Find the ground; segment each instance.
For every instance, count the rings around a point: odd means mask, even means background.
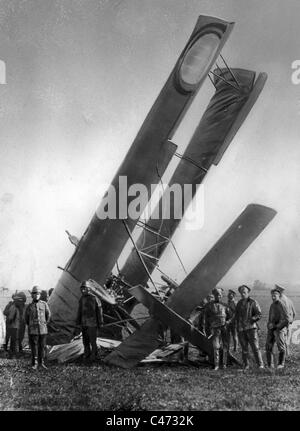
[[[259,372],[252,362],[250,371],[244,374],[237,366],[215,372],[209,368],[179,365],[146,365],[137,367],[131,370],[125,370],[105,365],[100,362],[90,366],[86,366],[79,363],[69,364],[49,364],[49,370],[35,372],[30,369],[30,357],[15,360],[4,359],[4,351],[0,352],[0,410],[94,410],[125,411],[156,410],[164,411],[171,410],[183,411],[196,410],[200,411],[207,410],[256,410],[300,410],[300,344],[292,344],[290,357],[283,371],[270,372],[266,370]],[[260,344],[264,353],[265,332],[268,310],[271,301],[269,293],[256,296],[262,307],[263,314],[260,324]],[[295,305],[298,319],[300,315],[300,294],[292,296]]]
[[[270,372],[266,370],[259,372],[252,363],[251,371],[244,373],[236,367],[232,367],[225,371],[214,371],[208,368],[179,365],[150,365],[137,367],[131,370],[125,370],[107,366],[100,362],[89,366],[78,364],[50,364],[48,370],[35,372],[30,369],[28,356],[20,360],[0,358],[0,410],[94,410],[125,411],[158,410],[162,411],[173,410],[181,411],[202,410],[300,410],[300,355],[298,351],[294,351],[287,363],[285,370]]]

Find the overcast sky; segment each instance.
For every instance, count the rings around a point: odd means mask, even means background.
[[[299,43],[300,2],[295,0],[60,0],[0,0],[0,59],[6,63],[6,85],[0,85],[0,155],[1,159],[0,204],[0,284],[12,289],[26,289],[37,283],[47,289],[54,287],[60,274],[57,265],[64,266],[74,250],[65,233],[65,229],[80,237],[86,228],[103,194],[101,184],[110,182],[188,39],[200,14],[216,16],[236,23],[222,52],[230,65],[268,73],[268,81],[254,108],[218,166],[211,169],[205,180],[205,222],[203,228],[195,232],[177,231],[174,239],[187,269],[191,270],[248,203],[258,203],[270,206],[278,211],[277,216],[222,280],[223,284],[249,282],[258,279],[268,282],[300,283],[300,145],[299,141],[300,107],[300,85],[293,85],[291,63],[300,58]],[[209,81],[204,84],[174,139],[182,153],[212,93]],[[185,276],[171,251],[162,260],[162,268],[179,281]]]

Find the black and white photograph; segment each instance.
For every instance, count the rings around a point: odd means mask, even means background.
[[[199,428],[198,412],[219,411],[300,411],[300,85],[300,0],[0,0],[0,411],[98,412],[106,429],[180,426]]]

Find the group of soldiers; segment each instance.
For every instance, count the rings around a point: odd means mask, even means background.
[[[25,293],[21,292],[12,295],[12,299],[5,308],[3,313],[6,317],[6,337],[4,346],[4,350],[9,353],[9,358],[16,358],[22,355],[23,349],[23,341],[27,324],[28,329],[28,334],[29,344],[31,351],[31,366],[33,370],[37,370],[38,368],[47,369],[45,362],[46,350],[46,342],[51,314],[47,301],[53,290],[52,288],[48,291],[42,290],[37,286],[34,286],[30,292],[32,299],[30,304],[26,305],[26,297]],[[97,351],[97,332],[103,323],[103,316],[101,302],[91,293],[88,282],[83,282],[80,288],[82,295],[79,302],[77,321],[77,328],[82,334],[82,338],[84,349],[84,359],[91,361],[96,359]]]
[[[264,369],[264,364],[259,344],[259,328],[258,323],[261,318],[262,314],[260,306],[256,300],[250,297],[251,288],[246,285],[241,285],[238,289],[241,299],[237,301],[235,291],[229,289],[227,305],[221,301],[223,294],[223,288],[214,288],[212,292],[197,309],[192,322],[199,330],[212,340],[214,356],[214,369],[218,370],[220,366],[220,352],[222,346],[222,367],[226,369],[229,349],[232,339],[233,345],[233,351],[236,352],[239,343],[241,347],[243,366],[245,370],[249,369],[249,344],[251,348],[257,365],[259,369]],[[284,293],[284,287],[276,285],[271,291],[272,302],[269,311],[267,326],[267,336],[265,345],[267,365],[270,368],[274,368],[274,345],[277,344],[278,354],[277,369],[283,369],[288,352],[291,334],[290,327],[295,318],[295,309],[291,300]]]
[[[214,369],[218,370],[221,364],[225,370],[227,364],[228,354],[231,342],[233,342],[233,351],[236,352],[239,343],[241,347],[243,364],[245,370],[249,369],[249,344],[252,350],[258,368],[263,370],[264,364],[259,344],[259,328],[258,323],[262,315],[260,306],[256,300],[250,297],[251,288],[246,285],[241,285],[238,289],[241,299],[237,301],[235,292],[229,289],[227,305],[221,301],[223,294],[223,288],[214,288],[199,307],[190,322],[212,341],[214,356]],[[47,303],[48,295],[37,286],[34,286],[31,292],[32,302],[26,307],[26,295],[22,292],[14,294],[12,300],[6,307],[4,311],[6,318],[6,341],[4,347],[6,351],[10,341],[10,357],[14,357],[17,350],[22,353],[22,344],[25,332],[25,326],[28,326],[29,343],[31,350],[32,367],[35,371],[39,366],[45,369],[46,340],[51,313]],[[279,351],[277,365],[278,370],[284,368],[290,340],[290,326],[295,318],[295,311],[292,301],[285,295],[283,286],[276,285],[271,291],[272,303],[270,307],[267,325],[266,351],[267,367],[274,368],[274,347],[276,343]],[[78,330],[81,331],[84,350],[84,359],[88,361],[95,361],[97,354],[97,334],[103,323],[103,314],[101,302],[91,291],[88,282],[83,282],[80,287],[82,296],[79,301],[78,313],[76,325]]]
[[[12,300],[6,306],[3,313],[6,317],[6,337],[4,346],[4,350],[9,352],[9,358],[16,358],[23,354],[23,343],[26,325],[28,328],[28,337],[31,350],[32,363],[32,367],[35,371],[39,366],[44,369],[47,369],[44,361],[46,350],[46,339],[48,331],[47,324],[49,323],[51,314],[47,302],[49,297],[54,289],[52,289],[48,292],[39,288],[38,286],[34,286],[31,291],[32,302],[26,306],[26,296],[24,292],[20,292],[12,295]]]

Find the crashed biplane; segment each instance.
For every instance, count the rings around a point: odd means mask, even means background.
[[[125,325],[129,335],[105,360],[109,363],[125,367],[134,366],[159,346],[159,325],[169,326],[210,356],[212,344],[202,333],[191,326],[186,320],[193,309],[207,293],[215,286],[247,248],[270,222],[276,213],[273,209],[253,204],[248,206],[216,244],[164,303],[151,275],[168,244],[172,242],[172,237],[180,222],[176,217],[152,219],[145,224],[137,218],[131,218],[117,202],[116,218],[100,218],[97,210],[81,239],[72,241],[76,248],[71,258],[66,265],[49,301],[52,316],[49,328],[48,344],[56,345],[70,342],[76,334],[76,318],[80,293],[80,284],[90,278],[93,292],[104,300],[106,306],[106,330],[110,323],[121,339],[124,327],[121,322],[131,323]],[[200,16],[190,37],[167,81],[153,105],[112,182],[112,186],[118,193],[120,177],[126,177],[128,189],[133,184],[145,184],[150,196],[154,185],[158,185],[171,160],[178,155],[179,162],[169,184],[191,184],[193,188],[189,204],[196,195],[197,186],[202,182],[212,165],[217,165],[253,106],[263,88],[267,78],[266,73],[260,73],[256,79],[256,72],[239,68],[230,68],[220,53],[235,24],[209,16]],[[183,154],[178,154],[176,144],[172,142],[172,137],[207,76],[216,90]],[[129,238],[134,246],[121,270],[122,301],[118,301],[103,288]],[[151,317],[141,326],[130,314],[136,299],[149,309]],[[137,225],[143,227],[143,234],[135,243],[132,234]],[[99,208],[104,211],[108,199],[105,194]],[[149,292],[149,280],[157,292],[158,297]],[[175,214],[174,207],[184,203],[172,201],[171,214]],[[220,67],[216,62],[219,55],[225,66]],[[128,196],[127,206],[134,200],[134,196]],[[141,213],[148,202],[144,202],[140,209]],[[183,214],[187,208],[186,201],[182,210]]]

